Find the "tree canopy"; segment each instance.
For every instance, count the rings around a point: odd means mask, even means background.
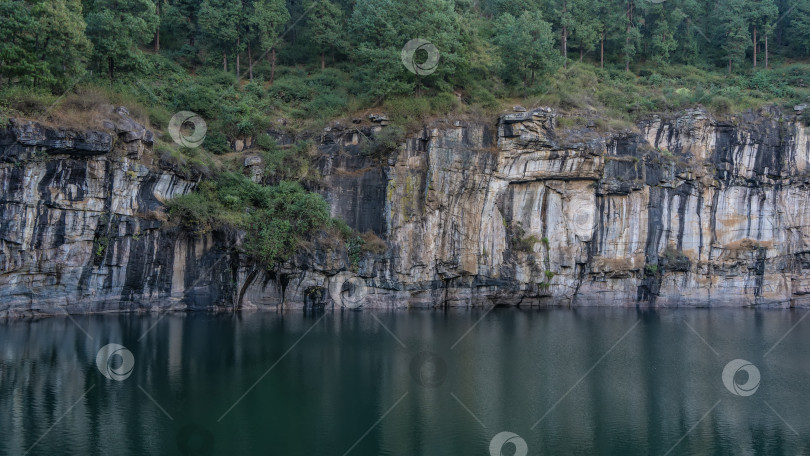
[[[810,0],[665,0],[297,0],[0,0],[0,13],[5,18],[0,29],[0,82],[47,87],[57,90],[67,86],[87,69],[95,75],[113,79],[135,77],[154,71],[146,57],[156,52],[191,71],[216,67],[242,78],[241,62],[248,61],[246,73],[253,79],[255,62],[273,62],[272,74],[264,80],[274,81],[277,51],[282,65],[338,68],[357,82],[350,90],[356,95],[374,99],[403,95],[470,90],[486,81],[491,85],[505,84],[519,90],[542,82],[544,75],[575,60],[630,71],[649,62],[658,65],[689,65],[735,73],[751,68],[767,68],[774,57],[782,61],[810,58]],[[412,56],[418,63],[427,60],[426,50],[435,49],[439,63],[431,73],[410,71],[401,61],[403,47],[416,38],[433,46],[418,48]]]

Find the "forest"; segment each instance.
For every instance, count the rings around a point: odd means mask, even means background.
[[[667,67],[687,65],[703,71],[741,74],[810,58],[810,0],[237,0],[1,0],[0,13],[5,19],[0,27],[0,79],[3,87],[22,86],[62,93],[81,83],[148,82],[162,92],[179,79],[189,75],[208,76],[212,86],[229,74],[236,79],[282,86],[269,94],[284,103],[312,101],[300,83],[301,76],[333,89],[316,103],[302,104],[303,109],[337,112],[348,107],[349,98],[367,106],[400,95],[432,95],[455,92],[464,100],[494,103],[492,97],[534,93],[549,82],[546,77],[579,61],[609,71],[597,77],[611,77],[617,69],[647,77],[654,73],[667,74]],[[414,74],[400,63],[402,46],[415,37],[431,42],[440,55],[440,62],[430,74]],[[415,59],[428,58],[417,51]]]

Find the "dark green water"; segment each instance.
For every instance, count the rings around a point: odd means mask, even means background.
[[[65,317],[0,323],[0,454],[87,455],[201,454],[232,455],[489,455],[491,439],[506,430],[524,439],[529,455],[810,454],[810,318],[801,320],[807,311],[704,310],[638,311],[619,309],[545,310],[496,309],[492,311],[408,312],[247,313],[235,315],[180,314]],[[735,358],[750,361],[761,374],[758,389],[749,396],[735,395],[723,384],[724,366]],[[110,343],[121,344],[132,353],[131,376],[121,381],[106,378],[96,365],[98,349]],[[105,366],[121,372],[125,358],[113,355]],[[514,439],[501,447],[501,455],[512,455],[521,443]],[[731,381],[744,386],[750,374],[739,371]]]

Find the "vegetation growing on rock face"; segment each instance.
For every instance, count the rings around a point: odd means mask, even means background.
[[[110,104],[127,106],[134,117],[157,132],[154,161],[200,183],[198,191],[170,202],[175,219],[199,233],[227,225],[246,229],[248,251],[265,264],[284,261],[312,234],[331,226],[356,246],[378,246],[329,218],[323,199],[309,191],[319,179],[312,162],[316,152],[311,141],[279,147],[268,133],[274,130],[314,139],[330,121],[362,123],[371,109],[385,112],[391,124],[370,138],[364,138],[363,152],[381,159],[397,149],[407,136],[431,119],[484,119],[514,104],[554,106],[571,113],[561,126],[572,129],[591,122],[600,129],[622,128],[643,115],[703,105],[720,114],[771,103],[791,106],[810,103],[810,10],[807,0],[722,0],[715,2],[691,0],[402,0],[2,0],[0,8],[0,118],[29,117],[73,127],[91,125]],[[206,120],[207,134],[201,148],[179,148],[167,137],[169,120],[178,111],[192,111]],[[260,157],[265,170],[258,185],[240,174],[244,157],[234,156],[234,144],[248,144],[247,153]],[[417,37],[433,45],[417,49],[409,66],[403,63],[403,46]],[[513,249],[530,252],[539,241],[535,238],[515,235]],[[438,55],[438,64],[424,72],[413,70]],[[810,122],[810,109],[804,111],[804,122]]]
[[[269,268],[273,268],[277,263],[288,260],[297,250],[303,241],[314,238],[321,230],[337,227],[338,222],[330,217],[328,205],[320,195],[307,191],[296,182],[282,181],[276,185],[266,186],[258,184],[239,174],[226,172],[213,182],[203,182],[195,192],[172,199],[168,204],[171,216],[186,229],[192,230],[199,235],[220,228],[238,228],[246,231],[244,249],[246,253]]]

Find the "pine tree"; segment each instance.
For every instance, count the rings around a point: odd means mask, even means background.
[[[272,68],[270,81],[271,85],[275,80],[276,52],[279,34],[284,24],[290,20],[290,14],[283,0],[252,0],[247,11],[246,23],[248,28],[247,37],[250,79],[253,79],[253,72],[254,58],[251,51],[254,46],[271,54],[271,62]]]
[[[223,53],[223,71],[228,72],[228,54],[238,52],[239,24],[242,12],[242,2],[233,0],[203,0],[199,13],[199,24],[204,34],[214,47]]]
[[[308,24],[313,42],[317,45],[320,51],[321,59],[321,68],[325,69],[325,54],[327,50],[336,48],[341,46],[344,40],[343,31],[345,28],[343,17],[343,10],[334,3],[329,0],[314,0],[309,3],[307,8],[310,12],[308,19]]]
[[[621,0],[622,9],[623,13],[624,33],[623,37],[624,41],[623,52],[625,64],[625,70],[630,72],[630,64],[633,60],[638,50],[637,45],[641,35],[637,25],[638,11],[640,4],[639,0]]]
[[[806,56],[810,57],[810,0],[800,0],[795,6],[794,10],[791,13],[789,26],[786,33],[792,38],[791,41],[792,46],[800,51]]]
[[[155,11],[155,4],[150,0],[96,0],[93,11],[86,16],[87,28],[87,33],[94,46],[94,51],[95,60],[100,67],[105,67],[111,80],[115,76],[116,68],[121,67],[131,69],[135,69],[139,66],[141,54],[138,45],[146,44],[153,39],[153,35],[158,23],[158,18]]]
[[[22,1],[0,2],[0,14],[3,18],[3,25],[0,29],[0,75],[6,78],[10,84],[13,80],[19,80],[23,82],[33,83],[33,76],[39,72],[44,71],[45,67],[44,62],[39,62],[35,53],[35,39],[31,31],[37,26],[28,6]]]
[[[778,16],[778,8],[774,0],[748,0],[749,20],[751,24],[753,37],[752,41],[753,45],[753,66],[757,68],[757,53],[760,39],[764,37],[765,49],[765,66],[768,67],[768,36],[773,31],[774,23]]]
[[[550,23],[544,21],[540,12],[524,12],[518,19],[507,13],[500,16],[497,22],[494,42],[501,48],[501,55],[504,65],[504,79],[511,80],[520,79],[525,87],[533,85],[536,77],[541,74],[545,74],[559,67],[562,59],[559,53],[554,50],[554,39]],[[520,47],[514,44],[520,42]]]
[[[376,97],[384,95],[414,93],[419,94],[423,88],[450,90],[449,80],[457,69],[464,66],[466,40],[461,32],[464,28],[453,0],[357,0],[349,24],[350,35],[354,41],[355,47],[354,57],[359,66],[358,75],[367,89],[367,94]],[[426,40],[433,44],[440,54],[440,62],[430,75],[417,75],[410,72],[401,64],[401,52],[406,43],[416,38]]]
[[[84,72],[84,59],[92,47],[85,35],[85,25],[79,0],[38,0],[29,2],[17,1],[0,2],[0,13],[5,19],[0,31],[0,74],[10,79],[17,78],[21,82],[49,86],[53,88],[62,88],[72,80]]]
[[[719,31],[723,39],[721,47],[725,54],[728,66],[728,73],[731,73],[734,65],[741,65],[745,59],[746,52],[751,42],[748,26],[748,21],[746,0],[723,0],[717,5],[716,12],[720,28]]]
[[[569,0],[572,26],[571,31],[571,36],[574,42],[578,45],[580,53],[580,61],[582,61],[585,54],[594,50],[600,41],[602,30],[602,23],[600,23],[598,15],[598,9],[602,0]]]
[[[39,59],[47,64],[47,71],[45,78],[55,80],[56,85],[63,86],[84,72],[84,57],[93,48],[85,34],[86,26],[82,13],[82,8],[80,0],[37,0],[32,7],[32,13],[36,20],[36,40]]]

